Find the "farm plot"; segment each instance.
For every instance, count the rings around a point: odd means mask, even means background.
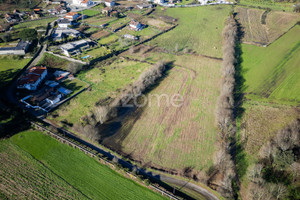
[[[0,167],[0,195],[1,199],[48,199],[87,199],[87,197],[73,187],[46,167],[37,161],[29,154],[14,144],[7,140],[2,140],[0,143],[0,160],[1,164]]]
[[[130,61],[130,62],[125,61],[121,60],[113,60],[111,64],[107,64],[104,66],[98,66],[88,71],[83,71],[77,76],[81,79],[91,84],[91,89],[82,93],[69,101],[68,103],[61,106],[58,110],[54,112],[53,116],[59,115],[53,119],[58,122],[62,120],[66,120],[72,124],[80,122],[81,118],[86,115],[92,110],[96,103],[102,99],[110,98],[115,98],[120,92],[120,90],[128,85],[138,78],[141,73],[150,66],[149,64]]]
[[[113,135],[102,135],[103,144],[122,152],[134,159],[138,160],[147,165],[167,169],[174,169],[181,173],[184,168],[190,167],[197,172],[208,169],[212,164],[212,156],[214,152],[214,145],[216,138],[216,131],[214,113],[217,96],[219,95],[220,66],[220,62],[215,60],[194,56],[173,56],[169,54],[152,53],[151,57],[153,61],[164,59],[167,61],[172,61],[176,60],[173,67],[165,78],[148,95],[148,104],[144,107],[139,109],[128,117],[122,124],[122,128]],[[178,98],[175,96],[180,94],[183,98],[183,105],[178,107],[172,105],[166,99]],[[156,95],[161,97],[159,101]]]
[[[266,48],[249,45],[242,45],[243,55],[242,54],[243,61],[242,65],[244,70],[245,84],[248,98],[272,102],[278,102],[288,104],[297,105],[300,100],[300,80],[299,82],[300,70],[299,66],[300,60],[299,54],[300,52],[300,41],[299,37],[300,31],[300,27],[298,24],[286,34]]]
[[[204,7],[182,8],[177,8],[167,9],[164,14],[178,19],[178,26],[174,29],[168,32],[161,35],[150,42],[150,46],[159,46],[164,48],[171,53],[175,52],[189,49],[198,53],[199,54],[211,56],[216,57],[222,57],[222,31],[224,26],[224,22],[230,11],[230,6],[206,6]],[[156,14],[160,16],[160,13]]]
[[[243,42],[245,43],[263,45],[269,44],[276,40],[276,39],[287,31],[299,21],[300,15],[293,13],[287,13],[283,12],[273,11],[267,14],[265,20],[261,19],[265,10],[257,9],[252,9],[241,7],[236,8],[237,13],[237,17],[242,25],[244,33]],[[262,22],[265,21],[265,24]]]
[[[32,170],[28,170],[26,165],[17,166],[20,162],[11,157],[9,159],[13,160],[12,164],[16,166],[21,172],[19,173],[27,173],[23,179],[25,185],[35,184],[43,190],[43,194],[49,194],[50,197],[46,196],[45,199],[110,199],[164,199],[163,197],[125,177],[118,174],[106,166],[101,164],[96,160],[88,156],[82,152],[67,145],[60,143],[54,139],[37,131],[28,131],[17,134],[8,140],[10,142],[18,146],[18,150],[23,152],[25,151],[32,155],[30,157],[35,163],[39,163],[39,167],[48,173],[39,173],[35,171],[35,165]],[[18,186],[19,182],[15,181],[19,174],[11,172],[12,179],[11,182]],[[59,179],[65,185],[50,181],[54,179],[55,180]],[[14,171],[8,165],[5,170]],[[26,171],[22,172],[22,167],[25,167]],[[44,199],[38,196],[37,199]],[[14,191],[19,191],[17,187]],[[51,189],[48,192],[47,188]],[[42,186],[44,182],[45,187]]]
[[[46,28],[48,24],[49,23],[50,23],[56,20],[58,18],[52,17],[49,18],[36,20],[22,23],[20,23],[15,26],[14,25],[14,29],[31,28],[41,27]]]

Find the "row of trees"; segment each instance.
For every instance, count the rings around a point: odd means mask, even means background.
[[[232,16],[227,19],[225,27],[223,31],[223,60],[221,69],[222,79],[220,92],[220,96],[218,98],[216,110],[216,122],[218,127],[220,131],[219,150],[215,154],[214,159],[214,163],[215,167],[213,175],[209,181],[211,181],[218,185],[217,189],[223,196],[228,197],[233,197],[234,193],[232,186],[233,185],[232,181],[236,175],[235,170],[234,164],[231,157],[230,153],[230,146],[231,138],[235,136],[234,118],[233,114],[234,104],[234,97],[235,77],[235,48],[237,40],[237,25],[235,20]],[[216,180],[215,177],[219,177],[220,180]]]

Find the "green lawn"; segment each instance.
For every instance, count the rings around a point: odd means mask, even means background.
[[[79,191],[78,199],[159,199],[163,199],[163,197],[139,185],[133,181],[118,174],[108,167],[101,164],[94,159],[89,157],[82,152],[67,145],[60,143],[52,138],[37,131],[28,131],[17,134],[8,140],[13,144],[11,145],[16,145],[21,148],[19,151],[25,151],[32,155],[31,159],[36,163],[40,162],[39,166],[44,168],[50,176],[56,177],[61,177],[60,181],[64,180],[64,184],[72,185],[71,189]],[[50,187],[53,183],[51,181]]]
[[[83,11],[83,14],[88,15],[86,16],[90,17],[94,16],[100,13],[100,11],[93,10],[87,9]]]
[[[14,26],[14,29],[27,28],[31,28],[42,27],[46,28],[48,23],[52,22],[57,19],[56,17],[53,17],[49,18],[43,19],[32,21],[27,22],[16,24],[18,25]]]
[[[299,36],[300,32],[300,26],[296,26],[286,34],[266,48],[249,45],[242,45],[243,55],[242,53],[243,62],[242,64],[244,72],[246,91],[249,97],[256,100],[258,99],[266,101],[286,103],[289,104],[298,104],[300,100],[300,70],[299,66],[300,60],[300,40]]]
[[[82,93],[76,97],[72,99],[66,104],[63,105],[56,111],[59,116],[53,120],[59,121],[65,119],[71,123],[77,123],[81,120],[80,118],[86,115],[93,110],[95,103],[102,99],[109,97],[115,98],[120,92],[120,89],[125,88],[127,84],[131,83],[138,78],[138,77],[144,70],[150,66],[150,65],[144,63],[121,61],[123,60],[115,60],[112,64],[106,65],[102,67],[96,67],[88,71],[84,71],[79,74],[78,78],[87,82],[91,84],[91,90]]]
[[[119,37],[117,35],[113,34],[111,35],[110,35],[106,37],[102,38],[99,40],[98,41],[99,43],[103,45],[108,44],[110,44],[117,41]]]
[[[102,47],[99,47],[89,50],[83,52],[80,56],[81,57],[83,57],[87,55],[92,56],[90,57],[95,58],[103,56],[107,54],[108,52],[106,48]]]
[[[175,18],[179,18],[179,25],[174,29],[158,37],[150,42],[151,45],[157,45],[165,48],[171,52],[175,52],[176,46],[179,51],[185,49],[191,49],[195,51],[200,54],[211,56],[220,57],[222,56],[222,32],[224,25],[225,20],[228,15],[230,11],[230,6],[203,6],[205,7],[182,8],[175,8],[167,9],[164,15],[168,15]]]
[[[26,59],[20,58],[17,56],[0,56],[0,87],[1,87],[10,81],[22,68],[24,68],[26,64],[30,61],[30,59]]]

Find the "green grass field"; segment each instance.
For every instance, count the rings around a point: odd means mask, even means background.
[[[191,49],[195,51],[200,54],[217,57],[222,57],[222,37],[221,37],[224,24],[226,18],[229,14],[230,10],[230,6],[204,6],[206,7],[183,8],[177,8],[167,9],[164,14],[179,19],[179,24],[176,28],[171,31],[166,33],[150,42],[150,45],[157,45],[167,49],[167,50],[171,52],[175,52],[176,46],[179,51],[185,49]]]
[[[32,28],[41,27],[46,28],[48,24],[49,23],[54,21],[58,18],[52,17],[50,18],[49,18],[37,20],[21,23],[18,24],[14,26],[14,29],[28,28]]]
[[[88,16],[89,17],[95,16],[96,15],[100,13],[100,11],[93,10],[87,9],[83,11],[83,14]]]
[[[120,92],[120,90],[124,88],[138,78],[138,76],[147,68],[151,66],[143,63],[133,62],[129,62],[120,60],[116,60],[111,64],[101,67],[96,67],[88,71],[82,72],[78,75],[79,79],[83,80],[91,84],[91,90],[83,92],[78,96],[70,100],[68,104],[62,105],[56,112],[59,116],[54,120],[58,121],[65,119],[69,122],[73,123],[77,123],[81,120],[80,118],[86,115],[93,110],[95,103],[102,99],[109,97],[115,98]]]
[[[0,176],[1,182],[0,192],[2,196],[6,195],[11,190],[17,193],[24,192],[20,189],[26,188],[24,195],[29,191],[33,195],[41,195],[37,198],[63,198],[64,195],[66,199],[164,199],[158,194],[153,192],[129,179],[126,178],[115,172],[108,167],[101,164],[94,159],[89,157],[82,152],[67,145],[60,143],[52,138],[37,131],[25,131],[14,136],[7,140],[1,141],[0,150],[1,148],[0,156],[11,162],[6,162],[2,159],[0,168],[9,172],[9,176]],[[3,190],[3,185],[10,189],[9,191]],[[14,180],[22,179],[22,183]],[[15,184],[17,188],[13,188]]]
[[[300,59],[299,55],[300,53],[300,38],[298,37],[300,33],[300,26],[296,26],[286,34],[266,48],[249,45],[242,45],[243,54],[242,55],[243,60],[242,64],[244,72],[246,91],[249,98],[256,100],[260,99],[260,100],[272,102],[278,102],[295,105],[299,103],[300,99],[300,79],[299,81],[300,71],[299,65]]]
[[[18,59],[18,56],[0,56],[0,87],[1,87],[7,83],[14,78],[14,77],[21,69],[25,67],[25,65],[31,60],[29,59],[24,59],[22,58]]]

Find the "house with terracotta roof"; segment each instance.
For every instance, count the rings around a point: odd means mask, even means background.
[[[17,88],[19,89],[36,90],[38,86],[43,80],[46,77],[47,73],[47,68],[43,66],[34,66],[25,71],[27,72],[25,72],[18,80],[18,83]]]
[[[71,21],[76,20],[80,15],[76,12],[70,12],[66,14],[64,18],[65,18]]]

